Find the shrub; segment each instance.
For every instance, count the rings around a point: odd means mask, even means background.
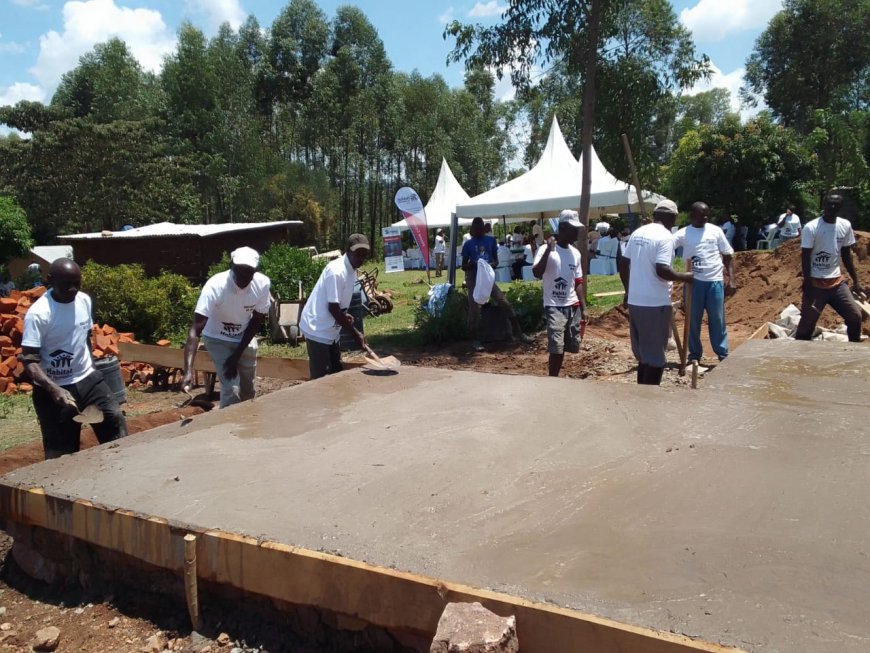
[[[199,291],[182,276],[165,272],[157,277],[147,277],[141,265],[135,264],[111,266],[89,262],[82,268],[83,290],[92,297],[94,305],[94,318],[96,322],[109,324],[120,331],[129,331],[135,333],[137,339],[144,342],[153,342],[166,337],[177,342],[185,339],[188,327],[191,322]]]
[[[292,300],[298,297],[299,282],[302,281],[303,293],[309,295],[327,262],[323,259],[312,259],[308,251],[304,249],[295,248],[283,243],[279,243],[272,246],[261,255],[259,270],[270,279],[273,293],[278,295],[284,300]],[[229,253],[225,253],[220,261],[210,267],[208,273],[209,277],[228,269],[230,265]]]
[[[462,340],[468,337],[467,322],[467,293],[463,290],[453,289],[447,296],[443,310],[438,316],[433,316],[426,310],[425,303],[418,308],[415,314],[415,326],[418,333],[423,342],[433,344],[440,344],[452,341]]]
[[[516,281],[510,284],[505,294],[506,298],[512,306],[516,314],[523,332],[533,332],[538,331],[542,328],[544,323],[543,300],[543,290],[541,285],[527,282]]]

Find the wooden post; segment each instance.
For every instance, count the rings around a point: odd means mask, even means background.
[[[692,362],[691,387],[693,389],[697,389],[699,370],[699,365],[697,360]]]
[[[687,363],[690,321],[692,301],[692,285],[684,283],[684,313],[683,346],[680,352],[681,356],[679,371],[679,376],[685,376]],[[691,272],[692,268],[692,264],[691,260],[686,260],[686,272]]]
[[[197,577],[197,568],[196,547],[197,537],[191,533],[184,536],[184,576],[185,596],[188,609],[193,630],[199,631],[201,627],[201,623],[199,607]]]
[[[621,137],[623,145],[628,162],[633,184],[634,184],[638,199],[639,209],[639,214],[642,219],[646,218],[645,207],[641,187],[629,141],[626,133],[622,133]]]

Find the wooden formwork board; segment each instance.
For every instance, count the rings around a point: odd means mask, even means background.
[[[525,653],[564,653],[582,651],[601,653],[687,653],[700,651],[710,653],[739,653],[738,649],[620,623],[571,610],[528,601],[513,596],[377,566],[329,554],[214,530],[204,530],[125,510],[110,509],[82,500],[70,500],[48,495],[41,489],[0,486],[0,514],[16,523],[46,529],[141,560],[146,563],[182,574],[184,567],[184,535],[196,534],[197,578],[294,604],[309,606],[354,618],[383,628],[432,637],[446,603],[478,601],[498,615],[516,615],[519,640]]]
[[[120,343],[121,360],[141,362],[164,367],[180,369],[184,367],[183,350],[178,348],[164,347],[134,343]],[[309,380],[309,359],[297,359],[257,356],[257,376],[289,380]],[[199,350],[195,358],[194,365],[195,371],[215,373],[214,363],[206,350]],[[343,364],[347,369],[363,366],[365,361],[350,361],[344,360]]]

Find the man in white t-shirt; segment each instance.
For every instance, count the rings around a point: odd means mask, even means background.
[[[709,206],[702,202],[696,202],[691,206],[689,217],[690,225],[679,230],[674,237],[674,248],[683,247],[683,257],[693,274],[691,312],[687,317],[689,321],[688,360],[700,362],[703,354],[701,339],[701,328],[704,312],[707,312],[709,337],[714,351],[720,361],[727,357],[729,351],[724,309],[725,296],[730,296],[737,290],[733,269],[733,250],[721,228],[708,222]]]
[[[444,265],[446,247],[446,243],[443,229],[437,229],[434,241],[434,247],[435,269],[436,267],[435,276],[438,277],[442,276],[442,272]]]
[[[357,280],[356,270],[363,264],[370,253],[369,240],[363,234],[352,234],[349,238],[344,256],[331,262],[325,267],[307,300],[300,319],[300,330],[305,337],[309,360],[310,379],[314,379],[342,371],[341,354],[339,343],[342,326],[349,327],[361,348],[366,350],[367,344],[363,335],[354,327],[354,317],[348,312]]]
[[[672,267],[674,252],[674,240],[670,230],[674,226],[678,211],[676,204],[670,200],[663,200],[656,205],[653,215],[653,222],[637,229],[630,237],[619,260],[619,273],[626,292],[624,303],[628,306],[632,349],[638,361],[637,382],[641,384],[660,385],[666,361],[666,350],[672,326],[671,290],[673,281],[693,282],[692,273],[678,273]]]
[[[777,226],[780,230],[780,237],[784,240],[799,236],[802,228],[799,216],[794,213],[795,206],[789,206],[785,212],[779,216]]]
[[[559,375],[564,359],[565,352],[579,353],[585,325],[585,298],[583,290],[583,271],[580,251],[572,244],[577,238],[581,224],[577,211],[563,210],[559,217],[557,238],[550,237],[545,245],[538,249],[532,269],[533,275],[543,280],[543,302],[547,326],[549,359],[548,363],[549,375],[555,377]]]
[[[79,451],[81,425],[72,419],[89,405],[96,405],[103,413],[103,422],[91,425],[99,442],[105,443],[127,435],[126,421],[118,403],[99,371],[94,368],[91,352],[92,306],[90,297],[81,291],[81,271],[78,265],[67,257],[52,262],[48,277],[50,288],[33,304],[25,315],[20,360],[25,366],[34,387],[32,400],[41,429],[45,459],[50,459]]]
[[[804,226],[801,237],[802,255],[803,293],[800,321],[795,334],[796,340],[811,340],[817,322],[826,305],[830,305],[845,320],[849,341],[860,342],[862,317],[860,309],[854,300],[841,269],[841,263],[852,279],[852,292],[862,292],[852,257],[852,247],[856,241],[852,227],[848,220],[837,216],[842,206],[842,195],[832,193],[827,196],[822,217],[812,220]]]
[[[258,271],[259,253],[250,247],[241,247],[231,252],[231,269],[212,276],[203,287],[194,311],[194,317],[184,349],[185,370],[181,386],[188,392],[193,382],[194,362],[201,336],[214,364],[220,384],[220,408],[253,398],[255,394],[257,343],[255,337],[270,307],[270,279]]]

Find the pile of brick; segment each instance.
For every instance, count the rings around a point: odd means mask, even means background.
[[[24,317],[32,303],[44,294],[46,287],[39,287],[24,291],[12,291],[8,297],[0,298],[0,394],[8,396],[17,393],[28,393],[32,391],[32,385],[25,380],[25,372],[23,364],[17,358],[21,351],[21,343]],[[94,326],[92,332],[93,358],[98,359],[108,356],[115,356],[120,359],[119,343],[136,343],[133,333],[118,332],[114,327],[105,324]],[[151,365],[142,363],[121,362],[121,375],[125,384],[137,388],[146,386],[152,382],[154,371]],[[170,341],[161,341],[157,344],[168,346]]]

